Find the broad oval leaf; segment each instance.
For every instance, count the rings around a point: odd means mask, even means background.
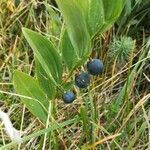
[[[118,18],[123,8],[125,1],[126,0],[103,0],[103,5],[104,9],[105,17],[106,22],[108,22],[112,20],[116,20],[116,18]]]
[[[48,107],[49,103],[45,95],[41,89],[37,81],[32,77],[24,73],[19,71],[15,71],[14,74],[13,79],[15,90],[16,90],[18,94],[28,97],[30,97],[30,100],[29,98],[21,97],[22,102],[23,102],[31,113],[37,117],[44,123],[45,123],[47,119],[47,115]]]
[[[49,99],[51,99],[55,96],[56,92],[56,87],[53,83],[51,79],[52,78],[49,78],[47,74],[37,59],[35,57],[36,72],[37,77],[40,85],[43,90]]]
[[[101,33],[109,29],[117,19],[120,15],[124,7],[125,1],[127,0],[102,0],[103,2],[104,14],[105,18],[103,26],[100,28],[99,32]]]
[[[68,35],[67,31],[65,30],[61,39],[60,46],[61,52],[62,50],[62,56],[65,63],[69,71],[73,68],[78,61],[77,53],[76,52],[72,45],[72,44]]]
[[[89,5],[88,16],[88,20],[87,18],[89,30],[91,36],[95,35],[103,25],[105,20],[104,19],[105,15],[104,17],[104,11],[103,4],[102,0],[89,0]]]
[[[56,0],[57,3],[59,7],[64,18],[65,22],[67,26],[68,35],[69,35],[71,42],[75,50],[77,51],[78,57],[82,59],[82,57],[88,55],[90,48],[90,35],[89,35],[85,19],[84,14],[79,7],[79,6],[76,0],[71,0],[73,1],[67,0]]]
[[[49,77],[53,82],[53,83],[57,85],[61,82],[62,76],[62,72],[63,70],[62,65],[61,58],[56,50],[50,41],[45,37],[36,32],[33,31],[26,28],[23,28],[22,30],[25,37],[32,49],[33,49],[35,57],[36,57],[43,68]]]
[[[88,17],[86,21],[91,37],[95,35],[95,34],[99,32],[100,34],[102,33],[111,27],[116,20],[119,16],[120,15],[122,10],[124,6],[125,0],[88,0],[87,3],[89,3],[88,13]]]

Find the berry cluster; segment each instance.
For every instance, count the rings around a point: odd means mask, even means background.
[[[91,75],[96,76],[102,73],[103,71],[103,63],[98,59],[94,59],[90,60],[87,64],[87,72],[83,72],[83,71],[75,75],[75,84],[77,87],[82,89],[83,88],[87,88],[90,82]],[[62,97],[63,101],[66,103],[70,103],[74,101],[76,96],[75,95],[73,92],[69,91],[67,92],[65,92]]]

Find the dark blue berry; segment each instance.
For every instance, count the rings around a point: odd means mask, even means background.
[[[98,59],[92,59],[94,60],[90,60],[87,64],[87,71],[92,75],[98,75],[102,73],[103,71],[103,63]]]
[[[66,103],[72,103],[75,99],[75,94],[73,92],[69,91],[68,91],[64,93],[62,97],[63,101]]]
[[[86,72],[82,72],[80,73],[75,75],[75,85],[80,88],[85,88],[89,85],[90,81],[90,75]]]

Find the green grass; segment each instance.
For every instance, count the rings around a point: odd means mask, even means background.
[[[52,106],[49,115],[49,122],[45,125],[30,113],[23,104],[19,100],[21,96],[14,91],[12,80],[14,70],[17,69],[33,76],[35,75],[35,65],[33,53],[23,36],[21,30],[22,27],[27,27],[37,31],[43,33],[57,45],[60,38],[59,34],[63,23],[62,23],[59,14],[57,19],[49,9],[49,4],[46,11],[43,2],[35,1],[30,1],[29,3],[22,1],[18,6],[8,5],[8,1],[2,0],[0,2],[0,6],[4,5],[6,7],[0,7],[0,105],[2,110],[9,112],[11,121],[12,121],[15,128],[25,132],[23,136],[23,142],[19,145],[13,141],[11,141],[5,132],[3,124],[0,121],[0,149],[36,149],[69,149],[67,150],[81,149],[85,150],[90,149],[104,149],[130,150],[135,149],[145,150],[150,148],[150,79],[150,38],[147,36],[150,30],[143,28],[143,32],[141,33],[141,27],[138,23],[136,27],[138,34],[140,34],[136,40],[132,28],[122,35],[123,36],[131,36],[135,41],[135,45],[130,44],[127,48],[131,50],[124,61],[117,61],[118,58],[113,55],[113,60],[110,54],[112,54],[111,44],[114,42],[114,37],[120,38],[119,34],[117,34],[117,29],[119,29],[118,33],[120,32],[121,27],[115,26],[99,38],[98,35],[94,40],[94,47],[93,56],[96,55],[103,60],[105,68],[104,74],[92,79],[90,86],[87,91],[81,91],[75,87],[75,90],[78,96],[74,103],[66,106],[61,99],[62,98],[56,99]],[[117,44],[117,49],[119,49]]]

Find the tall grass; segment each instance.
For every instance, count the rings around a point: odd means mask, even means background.
[[[150,70],[150,39],[147,34],[150,30],[143,27],[143,31],[140,35],[140,39],[135,39],[132,28],[129,28],[127,32],[122,31],[122,35],[126,38],[130,37],[135,40],[131,43],[127,40],[127,48],[126,45],[122,49],[122,37],[119,37],[121,31],[128,21],[123,21],[123,15],[117,22],[121,22],[119,27],[115,26],[99,38],[99,34],[95,38],[93,54],[103,59],[105,70],[103,75],[92,79],[90,87],[85,91],[75,90],[78,96],[74,103],[69,105],[65,105],[60,98],[55,100],[54,109],[54,116],[49,115],[50,119],[50,123],[46,126],[43,125],[40,120],[33,116],[19,100],[21,95],[15,93],[12,83],[12,75],[15,68],[23,71],[30,75],[35,75],[35,61],[33,58],[33,54],[22,35],[21,30],[22,27],[28,27],[45,34],[48,38],[52,40],[57,44],[61,37],[59,35],[63,25],[59,10],[56,8],[51,10],[52,5],[47,2],[31,1],[28,3],[25,1],[20,1],[16,7],[14,3],[8,3],[9,1],[1,0],[0,6],[8,6],[0,8],[0,93],[0,101],[1,109],[10,113],[9,114],[14,126],[19,130],[24,131],[23,139],[23,143],[18,144],[14,141],[11,142],[4,131],[3,125],[1,122],[0,131],[0,149],[62,149],[60,150],[66,149],[70,150],[79,149],[110,149],[128,149],[138,149],[142,150],[146,149],[150,149],[150,116],[150,78],[149,74]],[[135,3],[133,8],[127,5],[126,10],[130,9],[129,19],[136,17],[137,9],[140,9],[139,4],[143,3],[143,8],[146,8],[147,2],[140,1]],[[114,53],[114,49],[118,50],[123,58],[118,60],[118,56]],[[142,20],[146,20],[145,14],[150,11],[146,9],[143,13],[138,12],[143,16]],[[140,23],[136,23],[136,29],[140,30]],[[53,13],[54,9],[58,13],[57,17]],[[127,58],[122,54],[125,52],[127,53]],[[116,40],[119,44],[116,47]],[[85,69],[83,65],[82,69]]]

